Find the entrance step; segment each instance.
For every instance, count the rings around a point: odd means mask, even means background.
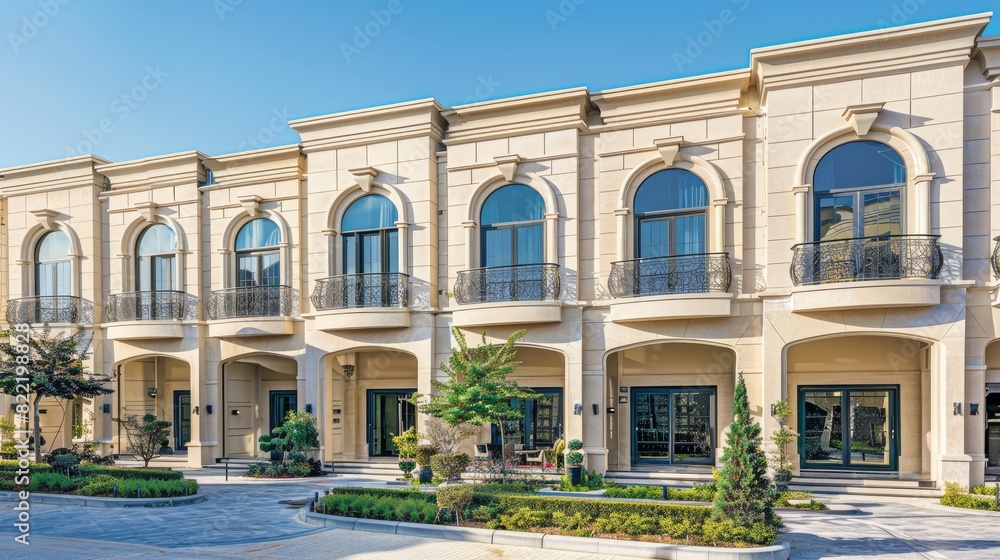
[[[830,493],[877,496],[916,497],[939,497],[943,494],[943,490],[939,489],[932,480],[890,478],[886,475],[878,476],[863,475],[859,473],[852,476],[848,473],[840,473],[840,477],[832,473],[809,473],[809,475],[798,476],[793,478],[789,485],[790,489],[821,493]]]
[[[403,475],[396,462],[375,462],[353,461],[333,461],[333,471],[337,474],[349,474],[375,476],[384,476],[393,478],[397,478]]]
[[[186,454],[177,454],[173,455],[161,456],[150,461],[149,468],[172,470],[179,470],[188,468],[188,458]],[[130,456],[123,456],[115,460],[115,466],[127,468],[135,468],[143,466],[143,462]]]
[[[712,483],[713,477],[710,469],[706,470],[646,471],[608,471],[605,478],[614,482],[627,485],[650,484],[689,487],[696,483]]]

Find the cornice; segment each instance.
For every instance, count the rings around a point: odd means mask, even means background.
[[[996,79],[1000,74],[1000,36],[995,36],[991,37],[981,37],[977,42],[977,47],[974,56],[979,63],[981,71],[986,79],[992,81]]]
[[[304,158],[299,145],[296,144],[206,158],[203,164],[214,172],[214,180],[212,184],[199,187],[203,191],[208,191],[239,186],[273,182],[292,179],[299,180],[304,178]]]
[[[109,163],[109,161],[93,155],[86,155],[26,165],[0,169],[0,195],[7,196],[32,192],[43,192],[82,187],[102,188],[105,179],[94,170],[96,165]]]
[[[203,176],[200,163],[209,156],[197,151],[188,151],[177,153],[123,162],[105,164],[96,166],[96,171],[109,178],[112,190],[139,187],[149,187],[172,186],[188,183],[196,184]]]
[[[302,139],[302,149],[304,153],[419,137],[429,137],[439,142],[444,134],[445,122],[441,115],[442,107],[432,98],[289,121],[290,126],[299,133]]]
[[[910,25],[761,48],[751,50],[751,80],[765,98],[769,90],[879,75],[891,74],[954,65],[966,65],[976,45],[976,39],[990,21],[991,13],[984,13]]]
[[[446,145],[559,130],[575,129],[583,131],[587,130],[587,116],[594,108],[587,89],[582,87],[457,106],[443,111],[442,115],[448,122],[448,131],[444,141]]]
[[[602,121],[609,127],[659,124],[665,121],[679,121],[716,115],[726,115],[739,113],[742,93],[748,87],[750,76],[749,68],[725,72],[607,90],[593,94],[593,101],[600,109]]]

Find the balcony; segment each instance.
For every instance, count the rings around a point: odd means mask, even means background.
[[[7,301],[6,320],[11,327],[17,324],[68,324],[91,325],[93,321],[93,310],[91,305],[86,305],[80,298],[72,296],[35,296]]]
[[[944,260],[937,235],[896,235],[803,243],[794,246],[790,272],[793,285],[793,310],[798,312],[847,309],[937,305],[940,301],[940,282],[936,280],[942,268]]]
[[[454,322],[457,327],[556,322],[561,321],[560,284],[559,264],[531,264],[526,265],[499,266],[460,271],[455,286],[455,299],[462,306],[454,311]]]
[[[732,295],[728,293],[732,276],[728,252],[645,258],[614,262],[608,284],[611,295],[617,300],[611,303],[611,319],[616,322],[630,322],[663,319],[721,317],[730,316]]]
[[[381,328],[401,328],[409,326],[410,275],[399,273],[364,273],[337,276],[321,279],[317,281],[310,299],[316,312],[317,328],[326,331]]]
[[[211,293],[206,311],[211,320],[209,324],[209,335],[215,337],[271,336],[292,334],[292,291],[290,287],[277,285],[260,285],[216,290]],[[252,323],[246,319],[253,319]]]
[[[188,295],[180,291],[139,291],[113,294],[109,296],[105,309],[105,320],[108,338],[114,340],[179,338],[183,337],[183,328],[181,322],[193,311],[195,320],[197,309],[189,309]]]

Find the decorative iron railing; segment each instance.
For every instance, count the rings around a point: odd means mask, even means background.
[[[635,259],[613,263],[608,285],[610,293],[616,298],[656,295],[719,292],[727,292],[730,286],[732,275],[728,253],[699,254]]]
[[[932,279],[937,277],[943,265],[943,256],[937,235],[892,235],[805,243],[794,245],[790,272],[794,285],[807,285],[827,283],[888,279],[917,278]]]
[[[186,317],[187,293],[179,291],[138,291],[113,294],[109,296],[105,309],[105,320],[109,322],[168,320],[181,320]]]
[[[207,310],[210,319],[224,319],[246,317],[270,317],[289,316],[292,312],[291,288],[287,286],[273,285],[260,285],[225,289],[213,291],[210,295]]]
[[[84,307],[81,303],[81,298],[70,296],[35,296],[10,300],[7,305],[6,318],[8,324],[12,326],[19,323],[36,324],[90,324],[93,320],[92,313],[84,313]]]
[[[458,304],[523,301],[542,301],[558,299],[560,291],[560,281],[559,264],[527,264],[525,265],[499,266],[460,271],[455,286],[455,296]]]
[[[367,273],[343,275],[321,279],[317,281],[310,299],[315,309],[320,310],[351,308],[406,307],[409,303],[409,275],[400,273]]]
[[[1000,278],[1000,235],[994,239],[995,244],[991,259],[992,268],[996,278]]]

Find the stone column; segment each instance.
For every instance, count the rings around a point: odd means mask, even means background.
[[[966,412],[965,421],[965,451],[971,457],[970,472],[970,486],[981,485],[985,483],[986,452],[985,393],[985,383],[986,365],[966,365],[965,391],[966,397],[962,412]],[[972,403],[978,404],[978,415],[972,415]]]

